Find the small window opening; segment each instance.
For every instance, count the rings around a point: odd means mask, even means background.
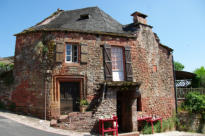
[[[80,16],[80,20],[89,19],[89,14],[83,14],[81,15]]]
[[[157,65],[154,65],[153,68],[153,72],[157,72]]]
[[[142,111],[142,106],[141,97],[140,95],[137,99],[137,111]]]

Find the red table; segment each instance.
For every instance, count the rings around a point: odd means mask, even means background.
[[[157,118],[153,118],[150,116],[144,116],[146,117],[141,117],[136,120],[141,121],[143,121],[144,120],[151,123],[152,129],[152,133],[154,133],[153,121],[154,122],[159,121],[160,119],[161,125],[161,130],[162,128],[162,118],[161,117]]]
[[[159,118],[155,118],[146,120],[146,121],[151,123],[152,127],[152,133],[154,133],[153,122],[159,121],[160,119],[161,125],[161,130],[162,128],[162,118],[160,116]]]
[[[151,116],[144,116],[146,117],[141,117],[136,120],[140,121],[145,120],[145,121],[149,119],[153,119],[152,118]]]
[[[118,136],[118,128],[117,117],[116,116],[112,116],[114,117],[110,119],[99,119],[99,131],[101,135],[102,133],[102,136],[104,136],[104,133],[107,132],[112,132],[113,134],[113,136],[115,135]],[[112,127],[110,128],[106,128],[105,130],[104,125],[105,122],[111,122],[112,123]]]

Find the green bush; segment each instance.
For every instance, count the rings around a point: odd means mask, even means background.
[[[10,111],[15,111],[16,107],[16,104],[12,102],[13,103],[10,103],[8,108],[9,108]]]
[[[196,113],[205,114],[205,95],[203,95],[197,92],[191,92],[186,95],[184,103],[182,103],[182,106],[183,108],[191,113]]]
[[[81,101],[80,99],[80,106],[85,106],[89,105],[88,101],[86,99],[82,99]]]
[[[151,123],[148,123],[146,122],[144,127],[142,131],[143,134],[152,134],[152,130]],[[155,122],[153,123],[154,127],[154,132],[159,132],[157,133],[162,132],[161,125],[161,123],[159,122]]]
[[[158,133],[167,131],[168,130],[173,130],[178,122],[179,122],[175,115],[172,115],[174,116],[170,118],[162,121],[162,129],[161,127],[161,123],[160,121],[156,122],[154,122],[154,132],[158,132]],[[148,123],[146,122],[143,129],[142,128],[142,133],[145,134],[151,134],[152,132],[152,130],[151,123]]]
[[[14,66],[14,64],[5,64],[0,62],[0,74],[4,73],[5,72],[13,70]]]
[[[14,79],[13,75],[13,71],[14,65],[12,64],[8,64],[0,63],[0,79],[5,83],[3,84],[9,85],[13,83]]]
[[[6,108],[5,104],[1,101],[0,102],[0,109],[5,109]]]

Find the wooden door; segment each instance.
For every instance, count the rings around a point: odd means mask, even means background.
[[[60,106],[61,114],[68,114],[70,112],[79,111],[79,107],[80,91],[80,86],[79,82],[61,82],[60,85]]]

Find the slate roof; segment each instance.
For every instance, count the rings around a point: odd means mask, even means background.
[[[54,30],[61,31],[74,31],[79,32],[96,33],[115,34],[117,34],[127,36],[131,36],[131,34],[123,30],[124,29],[122,24],[121,24],[103,11],[97,7],[88,7],[90,8],[85,8],[81,9],[64,11],[63,10],[59,10],[55,12],[49,17],[42,21],[36,25],[18,34],[26,33],[30,31],[56,31]],[[81,19],[82,14],[84,16],[88,15],[90,17],[87,19]],[[45,21],[49,19],[51,19],[51,21],[46,24]]]

